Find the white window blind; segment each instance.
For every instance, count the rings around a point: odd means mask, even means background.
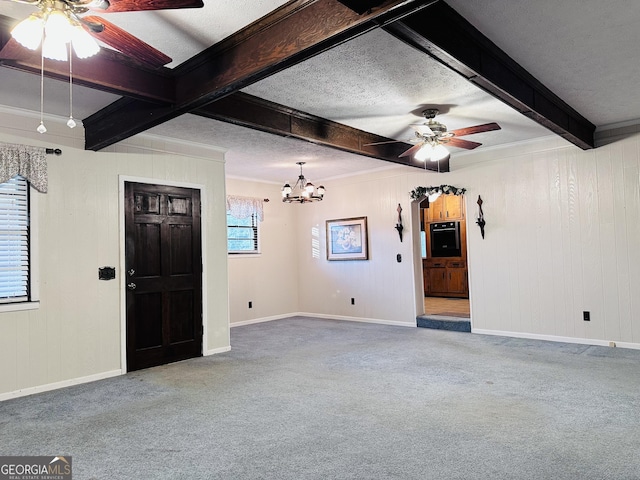
[[[263,200],[258,198],[227,195],[227,235],[228,253],[235,254],[255,254],[260,253],[259,240],[259,223],[264,219],[263,204]]]
[[[0,184],[0,303],[29,301],[29,186],[27,181],[20,175]]]
[[[227,212],[227,231],[228,253],[259,253],[258,228],[257,214],[253,214],[245,218],[237,218]]]

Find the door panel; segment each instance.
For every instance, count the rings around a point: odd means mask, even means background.
[[[170,327],[170,343],[175,343],[193,340],[195,334],[192,321],[193,313],[192,307],[193,303],[193,296],[191,291],[183,291],[181,292],[172,292],[170,304],[172,321]]]
[[[162,297],[159,293],[152,293],[148,294],[137,294],[135,302],[135,348],[138,350],[154,347],[162,346]]]
[[[170,230],[170,271],[172,275],[183,274],[189,274],[193,273],[192,255],[193,257],[192,246],[193,240],[192,235],[192,231],[189,225],[171,225]]]
[[[202,306],[200,200],[199,191],[185,188],[133,183],[126,182],[125,187],[125,219],[127,287],[127,369],[131,371],[202,355]]]
[[[136,269],[138,276],[146,277],[159,276],[161,273],[161,263],[160,224],[135,224],[135,239]]]

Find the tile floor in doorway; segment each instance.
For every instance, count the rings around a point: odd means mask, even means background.
[[[427,297],[424,298],[425,307],[425,315],[438,315],[465,318],[470,318],[469,300],[460,298]]]

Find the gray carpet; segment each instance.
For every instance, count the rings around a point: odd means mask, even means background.
[[[120,377],[0,403],[0,455],[72,455],[75,479],[579,479],[640,479],[640,351],[474,335],[467,333],[299,318],[232,328],[232,352],[137,372]]]

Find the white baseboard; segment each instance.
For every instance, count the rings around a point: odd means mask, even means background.
[[[321,314],[301,312],[296,315],[301,316],[316,318],[339,320],[345,321],[376,324],[406,327],[418,327],[415,318],[411,323],[388,320],[368,318],[345,316],[337,315]]]
[[[233,327],[260,323],[299,316],[313,318],[317,318],[337,320],[368,323],[407,327],[416,327],[416,322],[410,323],[377,319],[335,315],[311,313],[307,312],[293,312],[287,314],[260,318],[237,322],[231,323],[230,326]]]
[[[261,323],[276,320],[302,315],[299,313],[290,313],[286,314],[259,318],[242,321],[230,323],[230,328],[241,326]]]
[[[121,375],[125,372],[119,369],[96,374],[72,379],[23,389],[5,393],[0,393],[0,401],[31,395],[44,392],[81,384],[88,383]]]
[[[231,346],[224,346],[226,347],[221,347],[213,349],[208,350],[204,352],[203,356],[208,356],[216,354],[223,353],[227,352],[231,350]]]
[[[579,338],[575,337],[568,337],[540,334],[516,332],[503,331],[480,329],[472,328],[472,333],[476,334],[501,336],[548,341],[567,343],[581,344],[598,346],[615,347],[633,349],[640,349],[640,344],[634,343],[604,340]]]

